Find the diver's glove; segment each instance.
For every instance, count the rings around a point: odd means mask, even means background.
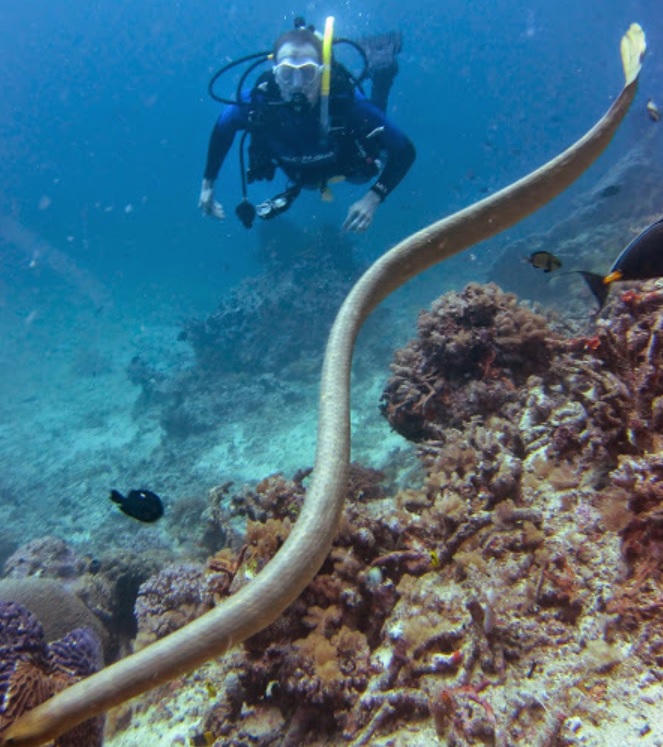
[[[368,229],[372,222],[376,210],[382,199],[374,191],[370,190],[364,197],[350,206],[348,215],[342,227],[345,230],[356,232],[362,232]]]
[[[222,205],[214,199],[214,181],[203,178],[198,205],[204,215],[208,215],[218,220],[225,219],[225,214]]]

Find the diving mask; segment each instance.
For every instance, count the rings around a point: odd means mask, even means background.
[[[282,89],[295,90],[307,89],[318,83],[322,71],[322,67],[316,60],[309,58],[297,58],[287,57],[274,66],[274,75],[277,83]]]

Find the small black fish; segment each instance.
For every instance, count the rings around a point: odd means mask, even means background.
[[[615,183],[611,185],[607,186],[600,191],[599,194],[600,197],[605,198],[611,197],[617,195],[621,191],[621,187]]]
[[[164,512],[163,504],[159,496],[152,492],[147,490],[132,490],[126,497],[117,491],[113,489],[110,494],[110,499],[119,505],[120,510],[129,516],[143,522],[154,522],[163,516]]]
[[[546,273],[559,269],[562,265],[561,260],[551,253],[546,251],[535,251],[528,257],[523,260],[537,269],[541,269]]]
[[[604,276],[595,273],[584,271],[576,271],[583,277],[599,304],[599,308],[603,307],[607,298],[610,284],[619,281],[642,280],[663,277],[663,218],[648,227],[624,248],[613,264],[608,274]]]

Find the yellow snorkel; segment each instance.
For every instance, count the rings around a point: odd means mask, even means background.
[[[326,18],[322,46],[322,62],[320,114],[321,135],[321,139],[324,145],[327,145],[329,136],[329,100],[331,80],[331,70],[334,18],[330,16]]]

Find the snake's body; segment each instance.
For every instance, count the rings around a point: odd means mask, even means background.
[[[0,739],[0,745],[39,746],[84,720],[197,667],[271,624],[300,594],[320,568],[329,551],[337,529],[346,490],[350,447],[350,371],[355,340],[361,325],[378,303],[405,282],[432,266],[518,222],[563,191],[592,164],[609,143],[635,96],[640,59],[644,50],[644,35],[641,49],[628,48],[637,63],[637,70],[627,75],[627,84],[608,112],[584,137],[539,169],[497,193],[410,236],[378,259],[359,280],[341,307],[329,336],[322,372],[317,449],[313,476],[301,514],[287,541],[262,572],[245,587],[210,612],[167,637],[81,681],[19,718]]]

